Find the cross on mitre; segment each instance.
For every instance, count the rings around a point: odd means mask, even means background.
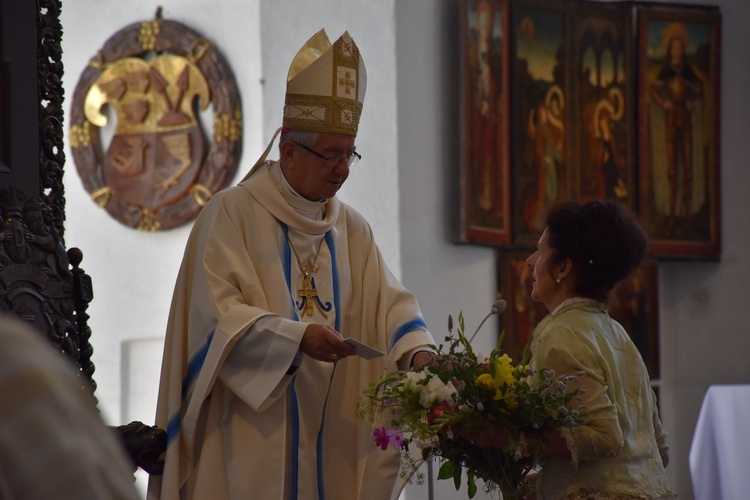
[[[356,85],[357,87],[356,76],[354,70],[347,68],[338,68],[338,79],[339,95],[342,95],[342,89],[344,96],[352,98],[356,98]]]
[[[341,47],[342,45],[344,55],[348,55],[352,59],[356,60],[357,59],[355,51],[357,50],[353,42],[353,41],[348,42],[342,39],[341,42]]]

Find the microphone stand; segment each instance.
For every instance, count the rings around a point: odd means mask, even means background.
[[[469,344],[473,340],[483,325],[489,317],[495,314],[501,313],[505,310],[507,306],[507,302],[503,299],[498,299],[493,305],[490,311],[484,318],[479,325],[469,340]]]
[[[427,466],[428,490],[428,500],[434,500],[434,478],[433,467],[434,457],[430,457]]]

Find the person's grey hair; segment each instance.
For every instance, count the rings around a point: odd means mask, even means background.
[[[285,141],[289,141],[311,148],[315,146],[318,140],[319,133],[313,132],[293,130],[290,130],[280,136],[279,148],[279,152],[281,155],[281,148]]]

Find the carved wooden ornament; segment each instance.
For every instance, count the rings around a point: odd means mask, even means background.
[[[146,231],[170,229],[193,219],[213,194],[227,185],[236,171],[241,151],[242,119],[239,95],[231,70],[215,47],[198,33],[180,23],[161,19],[158,12],[156,20],[128,25],[109,39],[83,72],[74,93],[69,134],[69,141],[76,166],[85,188],[96,203],[124,225]],[[197,113],[198,105],[204,112],[211,104],[213,112],[213,138],[209,146]],[[106,152],[102,148],[101,132],[113,114],[117,117]]]

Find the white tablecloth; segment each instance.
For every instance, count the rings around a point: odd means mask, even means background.
[[[695,500],[750,500],[750,385],[720,385],[709,387],[704,398],[694,434],[689,456],[689,461]]]

